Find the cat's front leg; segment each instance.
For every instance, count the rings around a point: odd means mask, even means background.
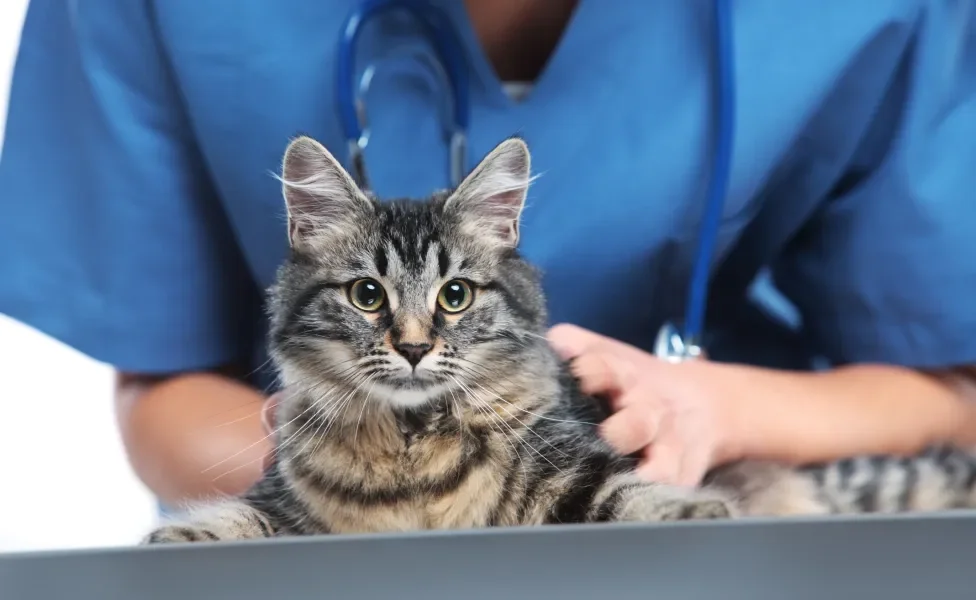
[[[683,488],[646,482],[633,475],[619,475],[609,479],[596,494],[589,515],[591,521],[637,521],[644,522],[733,518],[737,512],[732,502],[717,491],[698,488]]]
[[[142,544],[178,543],[227,541],[274,537],[277,533],[266,515],[245,503],[237,500],[232,500],[194,510],[183,520],[173,521],[159,527],[142,540]]]

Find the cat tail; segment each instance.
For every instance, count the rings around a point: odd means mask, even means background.
[[[794,469],[766,463],[745,462],[717,470],[708,480],[707,485],[720,488],[735,497],[744,514],[758,516],[926,512],[976,508],[976,455],[956,448],[936,447],[910,457],[882,456],[864,456]]]

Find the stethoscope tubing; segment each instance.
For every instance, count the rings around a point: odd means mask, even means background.
[[[683,329],[666,322],[659,333],[655,351],[659,356],[675,361],[699,356],[705,322],[711,273],[725,201],[730,181],[735,129],[736,93],[735,87],[732,0],[714,0],[715,60],[717,83],[714,100],[717,134],[712,154],[710,179],[698,234],[698,242],[688,285]],[[450,142],[451,157],[450,174],[453,185],[457,185],[467,166],[464,162],[470,118],[469,81],[463,46],[445,14],[421,0],[364,0],[347,18],[340,37],[336,76],[336,96],[341,126],[349,147],[353,175],[361,187],[368,188],[364,154],[367,136],[364,132],[363,117],[357,109],[355,86],[355,55],[357,43],[364,25],[378,14],[398,9],[406,10],[413,15],[433,44],[437,57],[448,75],[454,100],[452,105],[453,127]]]
[[[711,173],[705,207],[699,229],[697,250],[690,278],[683,331],[684,344],[694,346],[700,345],[703,334],[708,298],[711,268],[730,180],[733,151],[736,102],[734,71],[734,51],[731,6],[733,0],[714,0],[715,54],[717,85],[715,98],[717,135],[712,158]]]
[[[355,89],[355,55],[359,39],[365,25],[378,15],[396,10],[404,10],[411,14],[424,30],[425,37],[432,42],[437,57],[447,74],[453,96],[452,109],[452,131],[450,140],[451,160],[449,171],[453,186],[458,184],[465,168],[467,133],[470,123],[470,86],[464,47],[445,13],[421,0],[364,0],[346,19],[340,37],[336,69],[336,100],[341,126],[349,148],[353,174],[360,186],[369,188],[364,155],[366,140],[360,114],[357,108]]]

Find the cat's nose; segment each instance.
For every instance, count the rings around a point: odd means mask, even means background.
[[[415,367],[432,348],[432,344],[428,343],[400,343],[394,345],[395,350],[409,362],[412,367]]]

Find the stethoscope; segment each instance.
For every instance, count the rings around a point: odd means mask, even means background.
[[[422,50],[412,50],[407,58],[418,61],[429,69],[425,72],[441,90],[448,90],[445,107],[446,139],[449,150],[449,176],[452,187],[459,184],[466,170],[467,136],[470,114],[467,66],[463,47],[447,16],[440,10],[421,0],[366,0],[357,6],[344,23],[339,46],[336,90],[339,115],[349,152],[349,166],[352,175],[363,189],[369,188],[364,152],[369,140],[368,121],[364,98],[379,67],[376,63],[369,65],[357,80],[354,72],[357,41],[365,24],[378,15],[396,10],[408,13],[420,24],[434,48],[434,57]],[[718,133],[713,150],[710,179],[704,211],[699,229],[698,243],[688,290],[683,328],[667,321],[660,329],[654,347],[654,354],[673,363],[703,357],[702,337],[707,306],[711,267],[730,177],[734,133],[735,101],[731,0],[713,0],[716,36],[715,57],[718,83],[715,104]]]

